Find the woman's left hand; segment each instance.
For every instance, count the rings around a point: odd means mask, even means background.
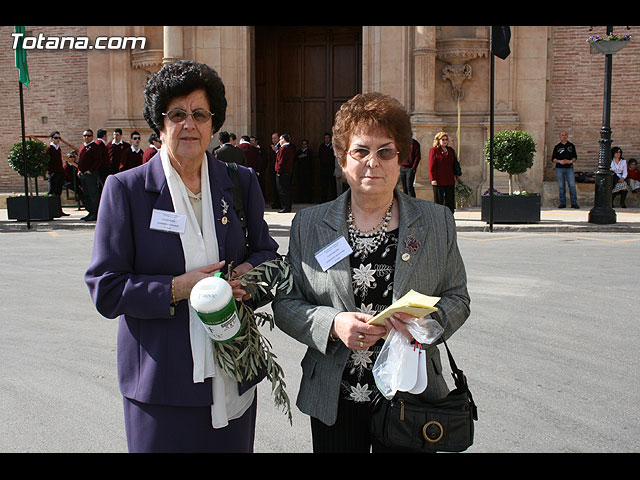
[[[229,284],[232,288],[233,297],[237,300],[241,300],[246,301],[252,296],[244,289],[239,280],[228,280]]]
[[[242,286],[240,280],[234,280],[254,268],[249,262],[244,262],[233,269],[231,280],[228,280],[228,283],[232,286],[233,295],[236,300],[248,300],[251,296]]]

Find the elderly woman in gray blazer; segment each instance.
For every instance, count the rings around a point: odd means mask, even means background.
[[[401,164],[410,153],[412,131],[408,113],[396,99],[379,93],[358,94],[342,106],[336,115],[333,131],[334,148],[350,188],[334,201],[309,208],[297,213],[292,222],[288,257],[294,277],[294,290],[289,294],[278,294],[273,304],[275,321],[279,328],[308,347],[301,364],[303,372],[297,403],[299,409],[310,416],[314,452],[354,452],[385,451],[369,435],[370,406],[380,393],[375,386],[372,368],[388,328],[396,328],[409,336],[404,322],[412,317],[399,313],[383,327],[370,325],[367,321],[412,289],[426,295],[440,297],[436,319],[444,328],[443,338],[447,339],[465,322],[470,312],[465,269],[457,244],[454,218],[447,207],[408,196],[396,189]],[[428,386],[423,395],[431,400],[446,396],[449,390],[443,378],[439,350],[435,344],[427,348]]]

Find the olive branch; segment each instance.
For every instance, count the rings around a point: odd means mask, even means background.
[[[275,325],[272,313],[256,310],[244,302],[237,302],[238,315],[242,325],[240,335],[231,342],[216,343],[214,358],[229,376],[237,381],[250,380],[258,376],[260,370],[264,370],[270,382],[275,404],[286,412],[291,425],[292,419],[290,401],[285,389],[284,374],[283,370],[276,360],[277,356],[271,351],[272,346],[268,339],[262,335],[258,328],[268,323],[271,331]],[[238,280],[257,305],[268,303],[273,297],[272,290],[277,289],[289,294],[294,286],[289,264],[281,258],[265,262],[233,280]],[[231,263],[228,271],[233,272]]]

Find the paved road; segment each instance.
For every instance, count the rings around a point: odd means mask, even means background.
[[[638,340],[640,334],[637,261],[640,234],[516,233],[460,232],[459,245],[467,267],[472,305],[471,317],[449,344],[457,361],[468,377],[479,411],[475,444],[468,452],[640,452],[640,402]],[[126,452],[126,443],[115,366],[116,321],[102,318],[92,306],[82,276],[90,256],[93,232],[89,229],[27,232],[0,233],[0,282],[2,323],[0,333],[0,452]],[[267,381],[259,385],[259,408],[255,450],[259,452],[311,452],[308,418],[294,408],[293,427],[272,401]],[[303,348],[279,331],[266,332],[286,373],[287,390],[293,404],[298,388]],[[275,215],[268,220],[284,254],[287,250],[288,222]]]

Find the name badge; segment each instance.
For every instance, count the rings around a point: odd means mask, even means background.
[[[186,225],[186,215],[168,211],[153,209],[150,226],[151,229],[156,230],[175,233],[184,233]]]
[[[321,249],[314,254],[323,271],[325,271],[337,263],[344,258],[350,255],[353,251],[346,239],[342,236]]]

